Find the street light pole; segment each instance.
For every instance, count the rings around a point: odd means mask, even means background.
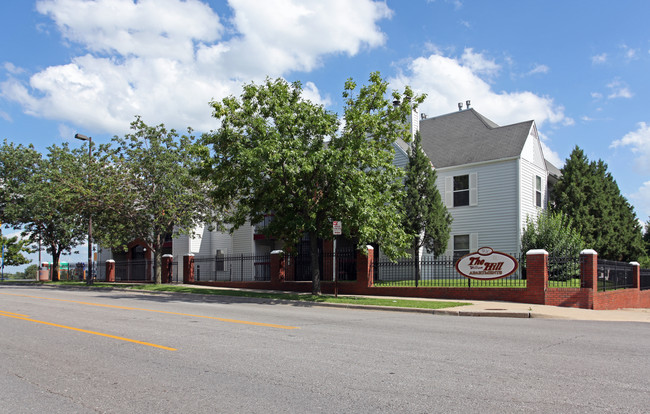
[[[92,271],[93,267],[92,250],[92,216],[89,211],[88,237],[88,268],[86,276],[86,281],[87,285],[92,285]],[[87,178],[88,185],[90,185],[90,165],[92,161],[92,138],[84,135],[76,133],[74,138],[89,142],[89,160]]]

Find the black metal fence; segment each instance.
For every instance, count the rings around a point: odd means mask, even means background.
[[[153,275],[153,260],[131,260],[133,261],[117,262],[115,264],[115,282],[151,282]]]
[[[549,287],[564,288],[579,288],[584,287],[584,282],[581,275],[581,260],[579,255],[549,255],[548,260],[548,267]]]
[[[646,290],[650,289],[650,269],[641,269],[640,272],[640,289],[642,290]]]
[[[630,288],[634,288],[634,277],[633,266],[628,263],[620,262],[598,259],[598,290],[601,291],[621,289]]]
[[[357,281],[357,254],[355,250],[344,250],[333,253],[323,253],[319,252],[318,259],[319,273],[321,281],[334,281],[335,276],[337,281]],[[297,255],[285,254],[285,280],[290,281],[311,281],[311,262],[309,254],[301,254]]]
[[[480,280],[467,278],[457,272],[455,268],[456,257],[424,258],[418,261],[412,258],[398,260],[394,262],[384,258],[376,259],[374,263],[374,285],[378,287],[484,287],[501,287],[526,288],[527,284],[521,266],[515,272],[504,278],[488,280]],[[520,261],[520,254],[511,254],[511,256]]]
[[[196,282],[207,281],[270,281],[270,255],[240,255],[217,256],[196,256],[194,259],[194,278]]]

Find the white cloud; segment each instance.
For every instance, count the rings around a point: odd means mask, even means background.
[[[550,70],[550,68],[546,65],[540,64],[536,64],[534,68],[526,74],[529,74],[527,75],[542,74],[547,74]]]
[[[549,138],[545,134],[539,133],[540,143],[542,147],[542,151],[545,159],[552,163],[555,167],[559,168],[563,167],[565,163],[565,159],[561,158],[558,152],[552,150],[548,145]]]
[[[412,61],[404,72],[389,80],[393,88],[400,89],[405,85],[411,85],[415,90],[428,95],[420,111],[432,115],[448,113],[457,109],[457,103],[468,99],[472,101],[472,106],[489,118],[502,125],[534,119],[539,127],[547,123],[569,125],[574,121],[564,114],[564,108],[555,104],[551,98],[537,95],[529,91],[517,92],[493,91],[490,85],[480,75],[486,71],[470,59],[464,58],[458,59],[437,54],[433,54],[427,57],[421,57]],[[463,56],[475,56],[470,49],[464,52]]]
[[[218,15],[204,2],[197,0],[95,0],[42,0],[37,2],[37,10],[51,18],[67,42],[83,48],[83,54],[72,58],[68,64],[49,67],[32,75],[27,83],[11,76],[0,85],[0,95],[20,104],[26,113],[79,126],[95,133],[106,132],[118,134],[126,131],[135,114],[140,114],[148,124],[163,122],[180,130],[189,125],[201,132],[214,128],[216,121],[210,117],[209,101],[240,92],[242,83],[263,80],[265,76],[278,77],[297,70],[308,71],[320,66],[325,55],[342,53],[353,56],[364,48],[372,48],[384,45],[385,35],[377,25],[377,21],[391,17],[392,12],[384,2],[369,0],[332,0],[325,2],[318,0],[229,0],[233,15],[225,19]],[[314,86],[306,85],[306,94],[316,102],[327,103]],[[4,68],[11,73],[11,65]]]
[[[16,66],[13,63],[9,62],[5,62],[3,65],[4,69],[9,73],[15,75],[23,73],[26,71],[24,69]]]
[[[642,185],[636,192],[630,195],[630,199],[633,200],[640,220],[644,222],[650,217],[650,181],[645,181]]]
[[[636,60],[638,58],[636,49],[628,47],[628,46],[624,44],[620,47],[623,49],[625,57],[628,61],[632,60]]]
[[[302,96],[306,99],[316,104],[322,105],[326,107],[331,104],[331,100],[327,97],[322,97],[316,85],[312,82],[307,82],[303,87],[303,92]]]
[[[7,113],[3,111],[0,110],[0,118],[1,118],[8,122],[12,122],[12,120],[11,116]]]
[[[623,98],[630,99],[633,95],[626,83],[622,82],[620,79],[616,79],[606,86],[612,92],[608,95],[608,99]]]
[[[474,53],[472,48],[466,48],[463,53],[460,60],[463,66],[467,67],[474,73],[478,75],[483,75],[489,77],[497,76],[501,68],[495,61],[485,58],[482,53]]]
[[[596,100],[599,100],[603,98],[603,94],[598,92],[592,92],[591,95],[592,98]]]
[[[620,139],[612,142],[609,148],[615,148],[629,146],[633,154],[635,154],[635,163],[637,168],[644,173],[650,173],[650,126],[644,122],[640,122],[637,124],[638,128],[634,131],[629,132]]]
[[[592,56],[592,58],[591,59],[593,64],[602,64],[607,62],[608,57],[607,53],[601,53],[603,54]]]

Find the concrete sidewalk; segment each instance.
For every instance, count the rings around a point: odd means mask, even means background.
[[[318,303],[314,302],[310,305],[375,310],[408,312],[429,313],[440,315],[486,317],[535,318],[562,319],[576,320],[642,322],[650,323],[650,308],[636,309],[604,310],[594,310],[564,307],[496,301],[482,301],[418,298],[391,297],[375,296],[374,298],[409,300],[455,302],[471,303],[470,305],[450,308],[436,309],[406,308],[347,304]],[[296,294],[298,292],[284,291],[265,291],[259,290],[202,286],[192,284],[183,286],[197,288],[265,292]],[[338,295],[342,296],[351,296],[360,297],[360,295]]]

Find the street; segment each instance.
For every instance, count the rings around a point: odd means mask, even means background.
[[[0,364],[0,411],[16,413],[33,412],[63,413],[288,412],[465,412],[497,413],[512,412],[647,412],[650,405],[650,328],[642,323],[462,317],[393,312],[342,309],[241,298],[151,294],[135,292],[12,286],[0,286]]]

